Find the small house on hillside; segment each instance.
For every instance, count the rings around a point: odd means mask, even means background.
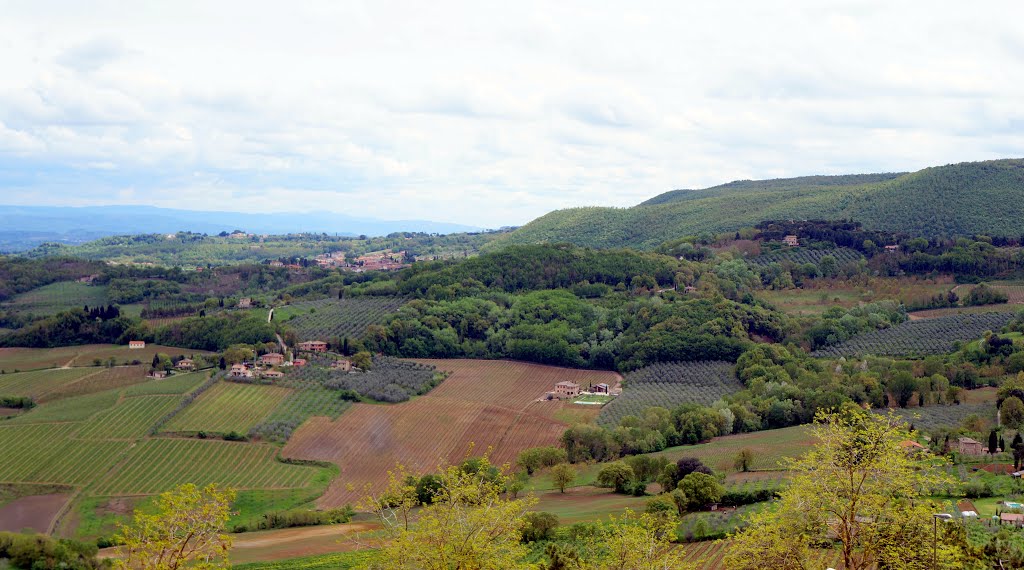
[[[143,349],[146,345],[145,341],[137,340],[130,340],[129,343],[129,349]]]
[[[157,379],[162,379],[167,377],[168,373],[163,370],[154,370],[149,373],[150,377]]]
[[[981,443],[968,437],[960,437],[957,441],[957,451],[962,454],[967,455],[983,455],[985,451],[984,445]]]
[[[794,247],[799,246],[799,241],[798,236],[794,235],[787,235],[783,238],[783,242],[785,245]]]
[[[1016,527],[1024,527],[1024,514],[1014,513],[1004,513],[1006,512],[1000,514],[999,519],[1000,524],[1009,524]]]
[[[900,249],[898,245],[885,245],[884,248],[886,252],[896,252]]]
[[[270,365],[281,365],[285,360],[284,355],[279,353],[268,353],[260,356],[259,360],[261,364]]]
[[[331,366],[333,369],[338,370],[344,372],[348,372],[352,370],[352,364],[350,360],[346,359],[342,359],[333,362]]]
[[[228,373],[228,378],[244,379],[253,377],[253,373],[243,364],[233,364]]]
[[[247,309],[252,307],[252,299],[247,297],[245,298],[240,298],[238,302],[237,307],[241,309]]]
[[[195,364],[193,360],[188,358],[180,360],[176,365],[176,368],[180,370],[195,370]]]
[[[595,385],[591,387],[591,392],[597,394],[609,394],[610,388],[608,384],[604,383],[600,383]]]
[[[302,342],[298,344],[298,350],[302,351],[315,352],[327,352],[327,343],[323,341],[315,340],[311,341]]]
[[[283,377],[285,373],[275,370],[265,370],[260,373],[261,378],[265,378],[278,379]]]
[[[297,367],[301,367],[306,365],[307,364],[307,360],[302,358],[296,358],[292,360],[292,365]]]
[[[916,455],[925,451],[926,451],[926,448],[917,442],[910,440],[904,440],[899,443],[900,447],[904,450],[907,455]]]
[[[580,393],[580,388],[578,384],[570,381],[563,381],[556,383],[554,392],[557,398],[570,398],[578,396]]]

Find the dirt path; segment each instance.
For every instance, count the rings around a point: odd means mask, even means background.
[[[234,541],[230,556],[232,564],[240,564],[259,561],[270,561],[356,550],[363,548],[356,540],[358,534],[377,530],[381,527],[375,523],[346,523],[348,524],[316,526],[253,532],[233,535]],[[116,547],[99,550],[99,558],[111,558],[119,555]]]

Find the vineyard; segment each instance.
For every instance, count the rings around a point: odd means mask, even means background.
[[[274,318],[276,322],[286,322],[287,326],[295,331],[300,340],[320,339],[325,340],[334,337],[361,337],[368,325],[379,324],[406,302],[404,297],[372,297],[368,296],[342,299],[324,299],[291,305],[274,310]]]
[[[285,457],[329,461],[338,464],[342,472],[319,501],[321,507],[335,507],[359,499],[363,484],[378,488],[386,479],[386,472],[400,462],[416,472],[433,470],[441,460],[459,461],[472,446],[479,452],[493,447],[492,459],[499,463],[513,460],[520,450],[530,446],[555,444],[567,425],[553,418],[562,408],[562,403],[537,401],[560,380],[570,380],[585,386],[601,382],[614,384],[619,380],[615,373],[568,369],[506,361],[446,360],[421,360],[451,374],[440,386],[413,401],[385,406],[359,403],[335,421],[317,417],[303,424],[289,441],[282,453]]]
[[[974,314],[953,315],[939,318],[909,321],[890,328],[873,331],[854,337],[838,345],[814,351],[813,356],[830,358],[871,355],[900,356],[918,356],[949,353],[954,349],[954,343],[971,341],[981,337],[985,331],[998,331],[1012,320],[1014,315],[1009,313],[984,313]]]
[[[699,361],[680,363],[656,363],[625,375],[622,394],[603,408],[598,418],[598,423],[607,426],[615,426],[627,415],[641,416],[646,408],[658,406],[670,409],[685,403],[695,403],[709,405],[725,395],[741,390],[743,386],[735,376],[732,363],[715,361]]]
[[[306,367],[302,369],[302,374],[312,373],[324,377],[323,383],[325,387],[338,390],[351,390],[362,396],[381,402],[395,403],[409,400],[412,396],[424,394],[440,382],[441,376],[433,366],[384,356],[374,356],[371,371],[351,373],[322,368]]]
[[[800,265],[810,263],[816,265],[820,263],[822,257],[832,256],[840,266],[846,263],[859,261],[864,257],[854,249],[842,248],[820,250],[801,248],[787,250],[753,257],[747,260],[751,265],[759,267],[767,266],[772,263],[781,263],[788,262]]]
[[[83,485],[102,474],[114,464],[119,456],[130,444],[126,442],[101,441],[93,442],[76,441],[72,439],[78,425],[71,423],[50,423],[26,425],[9,425],[5,422],[0,425],[0,482],[17,483],[43,483],[50,484]]]
[[[180,398],[176,396],[141,396],[124,399],[108,410],[98,413],[82,425],[75,438],[85,440],[113,440],[126,439],[133,440],[146,435],[148,429],[176,406]]]
[[[77,368],[79,369],[55,369],[7,374],[0,375],[0,395],[9,396],[23,396],[30,397],[38,401],[45,399],[47,395],[60,389],[70,383],[96,373],[102,369]]]
[[[686,457],[695,457],[717,471],[727,473],[735,471],[734,462],[737,454],[744,449],[750,449],[754,452],[751,468],[754,471],[782,470],[786,459],[798,457],[808,451],[815,443],[808,426],[791,427],[757,432],[717,437],[707,443],[674,447],[658,453],[673,461]]]
[[[151,494],[165,491],[184,483],[193,483],[200,486],[214,483],[239,489],[268,488],[300,488],[309,486],[320,468],[284,464],[275,459],[277,448],[271,445],[188,439],[148,439],[134,447],[122,465],[92,490],[97,495]]]
[[[163,427],[164,431],[178,433],[196,433],[201,431],[225,434],[231,432],[244,434],[258,422],[267,417],[290,393],[289,389],[277,386],[267,386],[236,383],[221,381],[205,392]]]

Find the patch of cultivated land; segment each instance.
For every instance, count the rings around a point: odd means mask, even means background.
[[[811,434],[809,426],[795,426],[793,427],[713,438],[709,443],[672,447],[653,455],[663,455],[673,461],[686,457],[695,457],[717,471],[728,473],[735,470],[734,461],[737,454],[744,449],[750,449],[754,454],[752,469],[756,471],[775,470],[784,469],[782,462],[788,458],[796,458],[810,450],[815,441]]]
[[[442,461],[458,462],[469,452],[471,443],[476,454],[492,448],[492,460],[501,463],[513,460],[520,451],[528,447],[555,444],[568,424],[557,419],[563,412],[563,404],[538,400],[560,380],[570,380],[585,386],[595,383],[615,384],[620,378],[613,372],[578,370],[507,361],[457,360],[419,360],[452,373],[442,384],[426,395],[408,402],[392,405],[357,404],[333,422],[325,418],[313,418],[297,430],[281,453],[284,457],[334,462],[342,471],[318,503],[322,507],[335,507],[356,501],[361,497],[363,484],[379,490],[385,481],[387,472],[399,462],[415,472],[430,472]]]
[[[742,390],[743,386],[735,376],[733,363],[718,361],[702,361],[698,362],[657,363],[629,373],[624,377],[622,394],[602,409],[599,418],[599,424],[614,428],[626,415],[641,416],[648,407],[657,406],[669,409],[687,403],[710,405],[723,396]]]
[[[877,330],[855,336],[839,345],[823,348],[813,352],[813,356],[830,358],[871,355],[900,356],[918,356],[947,353],[952,351],[955,342],[963,342],[975,340],[981,337],[985,331],[997,331],[1007,324],[1014,316],[1010,313],[989,312],[980,314],[955,315],[931,319],[909,321],[886,329]]]
[[[218,433],[236,432],[244,434],[254,425],[266,417],[273,410],[290,394],[291,390],[282,387],[228,382],[221,381],[205,392],[195,401],[174,417],[164,429],[169,432],[193,432],[206,431]]]
[[[20,532],[26,529],[31,529],[37,532],[47,533],[54,519],[71,497],[69,494],[48,494],[22,497],[14,500],[0,507],[0,531],[11,532]]]
[[[59,312],[86,306],[95,307],[108,304],[107,287],[88,284],[75,281],[55,282],[15,296],[10,302],[4,304],[7,308],[23,313],[29,313],[39,316],[55,315]]]
[[[113,356],[118,364],[126,364],[135,361],[142,364],[148,364],[156,353],[163,353],[171,356],[182,355],[195,355],[210,354],[210,352],[149,344],[143,349],[131,349],[127,346],[106,344],[94,344],[55,348],[0,348],[0,370],[10,373],[16,369],[23,371],[44,368],[55,368],[66,366],[88,367],[94,365],[94,359],[99,359],[104,362]]]
[[[951,277],[941,277],[934,279],[922,279],[914,277],[903,278],[870,278],[866,280],[851,281],[835,280],[812,280],[802,288],[760,291],[757,295],[782,311],[801,316],[818,315],[833,307],[848,309],[863,303],[869,303],[884,300],[897,300],[906,304],[912,304],[926,301],[936,295],[945,294],[956,285]]]

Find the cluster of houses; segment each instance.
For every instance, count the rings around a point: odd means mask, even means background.
[[[283,377],[284,373],[277,368],[293,366],[298,367],[306,366],[309,362],[303,358],[294,358],[288,359],[284,354],[273,352],[261,355],[252,363],[240,363],[232,365],[227,373],[227,377],[233,379],[245,379],[260,378],[277,379]],[[298,343],[297,350],[303,352],[323,353],[327,351],[327,342],[314,340]],[[353,368],[351,361],[347,359],[340,359],[332,362],[331,368],[345,372],[350,372]]]
[[[343,252],[331,252],[316,256],[315,260],[320,267],[329,268],[339,268],[346,269],[356,272],[375,271],[379,270],[388,271],[400,269],[409,265],[405,261],[406,255],[405,251],[392,252],[391,249],[364,255],[356,258],[354,262],[350,263]]]

